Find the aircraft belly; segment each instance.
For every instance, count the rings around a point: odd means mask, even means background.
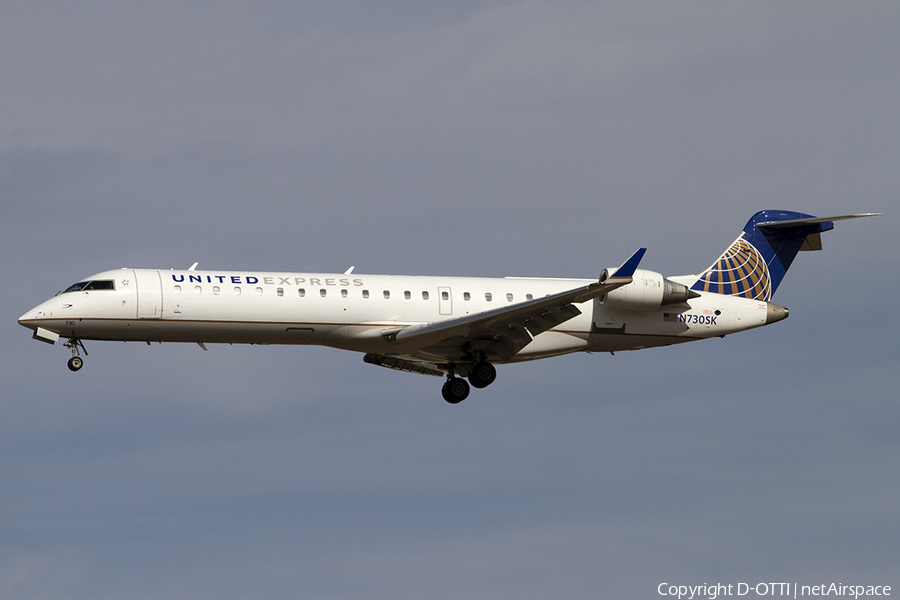
[[[592,334],[589,339],[590,343],[589,352],[609,352],[624,351],[666,346],[693,341],[700,338],[673,336],[622,334],[604,334]]]
[[[565,332],[551,330],[538,335],[508,362],[516,362],[557,356],[588,349],[589,343],[585,335],[574,332]]]

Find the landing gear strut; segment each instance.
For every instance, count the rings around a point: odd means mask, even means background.
[[[458,404],[468,397],[470,390],[468,382],[451,374],[445,383],[442,388],[442,396],[449,404]]]
[[[73,355],[67,363],[69,369],[74,372],[80,370],[82,367],[84,362],[80,355],[82,349],[86,357],[88,353],[80,339],[74,338],[69,338],[69,341],[64,344],[64,346],[71,349]]]

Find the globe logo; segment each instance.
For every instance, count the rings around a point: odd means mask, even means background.
[[[769,272],[763,257],[755,247],[740,237],[725,252],[710,268],[699,277],[699,281],[702,285],[702,291],[766,301],[771,298],[771,289]]]

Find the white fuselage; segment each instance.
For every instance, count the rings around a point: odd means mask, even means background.
[[[85,281],[114,281],[113,289],[65,291],[31,310],[18,320],[26,327],[80,340],[218,343],[323,345],[359,352],[404,356],[417,360],[447,360],[413,344],[389,340],[384,333],[406,326],[438,322],[533,300],[593,282],[587,279],[515,278],[482,278],[175,270],[123,269],[96,274]],[[578,305],[582,314],[540,334],[511,358],[493,357],[494,362],[516,362],[580,351],[609,352],[663,346],[733,333],[771,323],[771,308],[766,302],[704,292],[687,303],[650,310],[623,310],[605,306],[600,297]]]

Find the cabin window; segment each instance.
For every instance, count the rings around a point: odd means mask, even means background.
[[[182,290],[181,286],[177,285],[174,287],[174,291],[176,294],[180,294],[182,291]]]
[[[449,293],[446,291],[442,291],[441,293],[441,297],[443,301],[449,300]]]
[[[202,293],[202,289],[201,286],[195,286],[194,289],[194,293],[198,295]]]
[[[411,292],[409,291],[404,291],[404,298],[408,300],[411,299]]]
[[[341,290],[341,294],[342,298],[347,298],[348,296],[348,290],[345,288]]]
[[[526,294],[526,300],[531,301],[533,300],[533,295],[529,293],[530,294]]]
[[[255,294],[258,296],[262,296],[263,294],[263,290],[261,287],[257,287],[255,290]]]
[[[277,288],[276,292],[278,297],[282,297],[284,296],[284,292],[283,288]]]
[[[299,287],[298,292],[299,297],[305,297],[306,293],[305,288],[300,288]]]
[[[369,291],[367,290],[362,290],[362,297],[365,299],[369,298]]]
[[[422,294],[422,299],[424,300],[428,300],[429,298],[429,292],[427,291],[423,291]]]
[[[235,287],[234,290],[234,295],[236,296],[240,296],[242,292],[242,291],[240,287]]]
[[[327,289],[323,288],[321,288],[320,291],[320,297],[325,298],[327,295]]]
[[[218,295],[222,292],[221,291],[219,286],[214,286],[213,289],[213,293],[214,295]]]
[[[464,292],[463,297],[464,301],[470,301],[471,297],[470,293],[468,292]]]
[[[492,295],[490,292],[486,292],[488,293],[485,293],[485,301],[490,302],[492,301]]]
[[[512,293],[507,293],[506,296],[506,298],[508,302],[512,302],[514,297]]]
[[[384,289],[383,294],[384,299],[390,299],[390,292],[389,290],[385,290]]]

